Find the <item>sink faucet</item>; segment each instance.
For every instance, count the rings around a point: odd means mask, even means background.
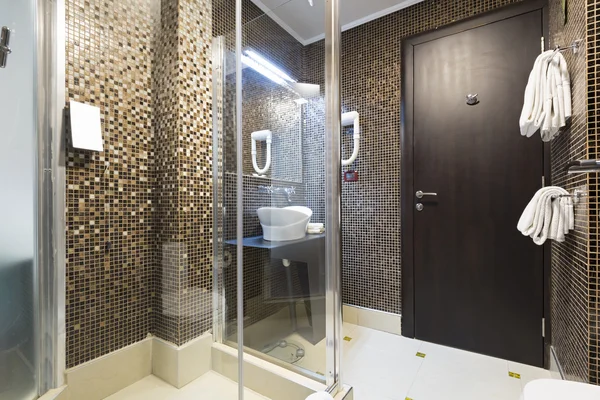
[[[271,185],[269,186],[260,185],[259,187],[258,185],[258,191],[262,193],[276,194],[283,193],[286,195],[288,204],[292,204],[292,195],[296,194],[294,186],[288,187],[276,187]]]
[[[295,194],[295,187],[291,186],[292,187],[287,187],[283,189],[287,196],[287,200],[290,205],[292,202],[292,195]]]

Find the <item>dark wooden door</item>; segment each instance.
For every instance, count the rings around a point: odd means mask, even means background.
[[[542,10],[536,10],[430,40],[413,46],[413,193],[402,193],[412,198],[413,227],[415,336],[423,340],[538,366],[543,366],[542,320],[544,308],[544,251],[516,229],[518,218],[531,197],[541,186],[544,173],[544,147],[539,137],[525,138],[520,135],[518,123],[526,84],[535,59],[540,52],[540,39],[543,34]],[[467,105],[466,94],[478,94],[479,104]],[[416,190],[438,193],[419,200],[415,195]],[[416,210],[417,203],[423,204],[423,211]]]

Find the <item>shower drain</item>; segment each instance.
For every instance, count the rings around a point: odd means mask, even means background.
[[[302,359],[305,355],[305,349],[299,344],[295,342],[282,339],[274,343],[266,346],[265,347],[262,352],[276,358],[289,363],[295,363]]]

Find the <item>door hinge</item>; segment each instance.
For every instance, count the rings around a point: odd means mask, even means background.
[[[545,318],[542,318],[542,337],[545,338]]]
[[[545,50],[545,40],[543,36],[541,38],[541,52],[543,53]]]
[[[542,187],[545,187],[545,176],[542,176],[541,179],[541,183]]]

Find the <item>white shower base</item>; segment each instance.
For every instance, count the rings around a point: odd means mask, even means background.
[[[209,371],[199,378],[180,389],[174,387],[156,377],[151,375],[108,397],[106,400],[237,400],[238,388],[237,383],[213,371]],[[260,395],[246,388],[245,393],[245,400],[264,400],[269,398]]]

